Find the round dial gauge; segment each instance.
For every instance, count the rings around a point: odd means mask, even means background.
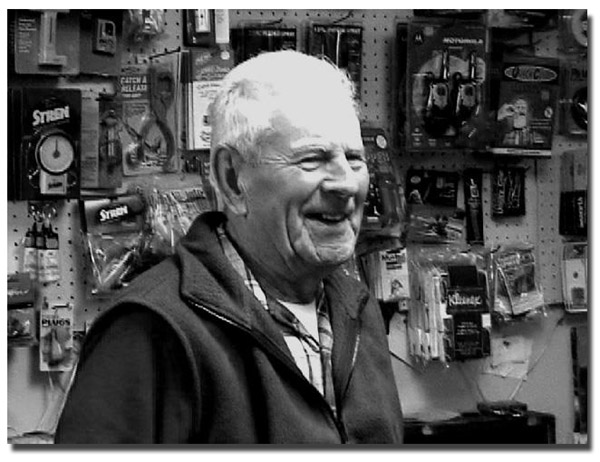
[[[51,132],[41,137],[36,148],[36,155],[40,167],[48,173],[57,175],[65,172],[69,169],[75,158],[75,152],[74,147],[71,141],[63,132],[58,131],[56,132]]]

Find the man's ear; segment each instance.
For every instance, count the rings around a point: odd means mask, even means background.
[[[238,151],[229,147],[220,147],[212,159],[214,172],[214,177],[216,181],[223,200],[227,208],[237,215],[247,215],[247,206],[244,188],[240,179],[240,173],[244,164],[244,160]]]

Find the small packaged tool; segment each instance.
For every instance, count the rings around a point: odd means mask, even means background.
[[[497,166],[494,170],[492,178],[492,217],[497,218],[508,217],[525,215],[525,168],[521,167]]]
[[[565,303],[565,308],[567,312],[584,312],[588,310],[588,242],[568,242],[563,245],[562,269],[563,295]]]
[[[356,88],[357,97],[360,99],[362,78],[362,59],[363,27],[359,24],[333,23],[335,24],[312,24],[309,30],[308,39],[308,51],[311,55],[325,57],[329,58],[336,66],[347,71]]]

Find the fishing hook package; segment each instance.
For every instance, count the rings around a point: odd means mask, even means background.
[[[122,287],[130,278],[139,258],[144,239],[144,219],[145,205],[142,197],[138,195],[131,195],[110,199],[95,199],[81,201],[81,214],[84,218],[83,227],[92,267],[93,281],[92,294],[101,294]]]

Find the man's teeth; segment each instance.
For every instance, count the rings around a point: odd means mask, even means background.
[[[321,214],[321,218],[327,221],[340,221],[344,219],[346,215],[342,214]]]

